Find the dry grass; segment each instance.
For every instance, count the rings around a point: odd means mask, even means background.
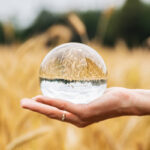
[[[68,21],[69,23],[74,29],[80,37],[83,43],[88,43],[89,40],[88,39],[87,30],[86,32],[86,27],[79,17],[74,13],[70,13],[68,16]]]
[[[93,125],[83,129],[79,129],[71,125],[49,119],[43,116],[20,108],[20,99],[24,97],[32,97],[41,93],[40,91],[38,75],[40,63],[44,57],[48,52],[45,47],[42,38],[34,37],[36,38],[31,39],[22,45],[8,47],[0,46],[0,99],[1,103],[0,108],[0,150],[5,150],[6,148],[10,150],[80,150],[149,150],[150,146],[150,125],[149,127],[150,117],[124,117],[112,119],[102,122]],[[108,86],[123,86],[129,88],[150,88],[150,66],[149,68],[150,60],[150,53],[147,49],[136,48],[129,52],[127,48],[124,44],[117,44],[114,50],[99,46],[96,42],[91,42],[90,45],[96,49],[103,57],[108,67]],[[49,126],[50,130],[46,127]]]

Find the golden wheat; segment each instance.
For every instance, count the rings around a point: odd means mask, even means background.
[[[80,18],[74,13],[70,13],[68,16],[68,21],[69,23],[74,29],[78,34],[80,37],[83,43],[88,43],[89,39],[88,40],[88,35],[86,29],[86,27]]]
[[[38,76],[40,64],[42,60],[48,51],[47,51],[43,41],[46,41],[41,37],[35,37],[21,45],[7,46],[0,46],[0,99],[1,103],[0,108],[0,150],[10,149],[19,150],[97,150],[101,149],[106,150],[138,150],[140,149],[149,150],[150,146],[150,127],[149,125],[150,117],[124,117],[107,120],[90,126],[83,129],[79,129],[71,125],[49,119],[42,115],[24,110],[20,106],[20,99],[24,97],[32,97],[38,94],[41,94],[39,86],[39,80]],[[114,49],[101,46],[94,41],[89,44],[100,53],[104,59],[108,68],[108,87],[113,86],[123,86],[129,88],[150,88],[150,71],[149,67],[150,61],[150,53],[148,50],[140,48],[135,48],[130,51],[128,49],[124,44],[117,44]],[[45,133],[47,129],[41,132],[40,128],[48,126],[52,129]],[[33,138],[37,135],[44,133],[44,135],[37,138]]]

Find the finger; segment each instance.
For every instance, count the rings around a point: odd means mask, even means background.
[[[69,112],[73,113],[77,115],[80,115],[82,108],[83,110],[83,105],[81,104],[74,104],[70,102],[58,99],[55,99],[43,96],[38,96],[34,97],[34,101],[35,99],[38,103],[39,102],[50,105],[59,109],[68,111]]]
[[[53,119],[62,120],[62,117],[64,113],[65,113],[65,119],[64,121],[74,124],[76,124],[80,121],[78,117],[73,114],[69,113],[70,112],[64,112],[64,111],[58,109],[54,107],[43,104],[31,99],[23,99],[21,102],[21,106],[26,109],[27,109],[43,114]]]

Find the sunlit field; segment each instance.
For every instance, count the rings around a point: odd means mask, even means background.
[[[53,120],[39,114],[25,110],[20,107],[20,100],[25,97],[32,97],[41,94],[39,83],[39,78],[38,76],[40,64],[42,60],[52,47],[45,47],[45,38],[41,36],[39,37],[35,37],[27,41],[23,45],[0,46],[0,113],[0,150],[74,150],[150,150],[150,116],[140,117],[122,117],[103,121],[85,128],[78,128],[72,125]],[[123,42],[118,42],[114,48],[103,47],[99,44],[93,41],[88,44],[97,50],[105,60],[108,70],[108,87],[117,86],[122,86],[128,88],[139,88],[150,89],[150,52],[148,49],[136,48],[129,50]]]

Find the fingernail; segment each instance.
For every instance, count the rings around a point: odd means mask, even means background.
[[[40,98],[41,97],[43,96],[41,95],[40,95],[33,97],[32,100],[36,100]]]

